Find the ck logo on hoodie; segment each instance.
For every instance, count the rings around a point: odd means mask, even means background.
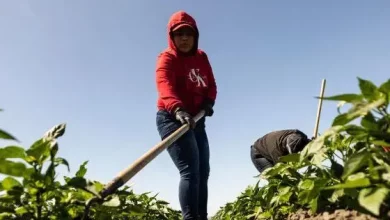
[[[199,69],[191,69],[189,73],[188,74],[189,80],[195,83],[197,83],[197,87],[207,87],[206,83],[205,83],[204,79],[200,74]]]

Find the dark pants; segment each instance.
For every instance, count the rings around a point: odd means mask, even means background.
[[[257,151],[253,146],[251,146],[250,153],[251,159],[253,163],[257,170],[261,173],[266,169],[273,166],[273,163],[267,159],[265,158],[260,154]]]
[[[203,119],[199,120],[195,129],[187,132],[177,140],[177,141],[167,148],[167,150],[173,162],[177,168],[180,174],[179,193],[179,198],[183,219],[187,220],[191,219],[207,220],[208,184],[208,179],[210,170],[209,161],[209,147],[207,135],[205,129],[204,117]],[[172,115],[165,111],[158,111],[156,119],[157,129],[162,140],[182,126]]]

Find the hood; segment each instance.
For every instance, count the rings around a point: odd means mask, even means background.
[[[168,38],[168,46],[177,53],[179,54],[180,53],[174,44],[172,33],[172,30],[179,25],[183,24],[187,24],[191,26],[196,32],[196,35],[194,41],[194,47],[192,51],[189,53],[194,54],[198,49],[198,47],[199,33],[195,19],[190,15],[184,11],[178,11],[171,15],[167,26]]]

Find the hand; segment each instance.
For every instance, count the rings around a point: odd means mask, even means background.
[[[214,113],[213,107],[214,103],[211,101],[206,101],[203,105],[203,107],[202,107],[205,111],[205,116],[209,116],[211,117]]]
[[[181,122],[183,124],[189,124],[190,128],[193,129],[195,128],[196,124],[191,115],[186,112],[182,110],[177,110],[175,113],[175,118]]]

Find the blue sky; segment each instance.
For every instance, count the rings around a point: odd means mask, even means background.
[[[257,138],[275,129],[297,128],[312,136],[318,101],[312,97],[319,95],[321,80],[327,78],[325,95],[359,91],[356,77],[368,78],[377,84],[389,79],[390,61],[390,2],[385,0],[369,1],[254,1],[196,1],[145,1],[141,0],[95,1],[90,0],[78,1],[34,1],[6,0],[0,2],[0,105],[5,111],[0,114],[1,127],[16,135],[26,147],[41,136],[46,130],[59,123],[67,122],[67,130],[65,136],[61,138],[59,155],[71,163],[71,174],[62,167],[60,176],[73,174],[84,160],[89,160],[87,177],[106,183],[153,146],[160,141],[155,123],[157,93],[154,76],[157,54],[167,46],[166,25],[171,14],[178,10],[185,10],[196,18],[200,31],[200,47],[207,52],[217,81],[218,95],[215,107],[215,115],[206,122],[211,150],[211,171],[209,185],[209,211],[212,215],[219,207],[236,198],[245,187],[256,182],[257,171],[252,165],[249,155],[249,147]],[[177,195],[179,175],[167,153],[163,152],[129,182],[139,193],[148,191],[159,192],[159,198],[169,201],[174,208],[179,208]],[[337,112],[335,102],[324,102],[320,125],[320,132],[328,128]]]

